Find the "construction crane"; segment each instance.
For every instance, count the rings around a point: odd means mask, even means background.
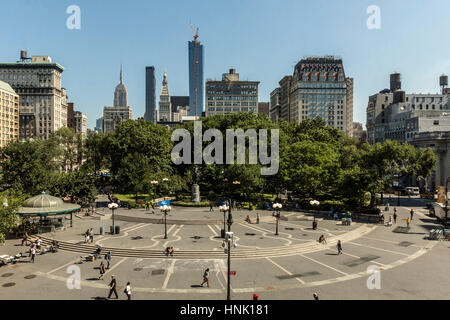
[[[198,31],[199,33],[199,29],[198,27],[196,31],[191,21],[190,24],[192,31],[194,39],[194,41],[197,41],[198,36],[199,38]]]

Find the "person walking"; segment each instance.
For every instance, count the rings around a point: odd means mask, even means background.
[[[100,271],[100,275],[98,280],[104,280],[104,274],[106,273],[105,269],[104,262],[102,261],[99,267]]]
[[[411,221],[412,221],[414,213],[414,211],[411,207],[410,213],[410,217]]]
[[[209,268],[207,268],[204,273],[203,276],[203,283],[202,281],[201,285],[203,288],[203,284],[206,283],[208,288],[209,288]]]
[[[214,203],[210,202],[210,212],[214,212],[213,204]]]
[[[410,226],[411,220],[412,219],[408,218],[406,220],[407,225],[407,229],[410,229]]]
[[[130,282],[127,282],[127,284],[124,290],[124,292],[127,296],[127,300],[131,300],[131,286]]]
[[[31,262],[34,263],[35,261],[36,249],[33,247],[32,246],[30,250],[31,258]]]
[[[256,214],[257,216],[256,220],[256,224],[259,224],[260,220],[260,216],[258,211]]]
[[[93,243],[94,239],[94,234],[93,229],[92,227],[89,231],[89,237],[90,243]]]
[[[26,231],[22,239],[22,246],[24,246],[24,244],[27,245],[28,239],[28,235]]]
[[[111,258],[111,251],[110,251],[105,255],[105,259],[107,262],[107,268],[105,269],[109,269],[110,268]]]
[[[396,224],[397,218],[397,214],[395,209],[394,211],[393,218],[394,220],[394,224]]]
[[[36,249],[39,250],[41,249],[42,238],[41,240],[40,236],[36,241]]]
[[[342,254],[342,244],[340,240],[339,239],[337,243],[338,255]]]
[[[116,290],[117,284],[117,282],[114,275],[111,276],[111,281],[109,285],[110,289],[108,297],[109,300],[111,297],[112,293],[114,293],[116,297],[116,299],[118,299],[118,295]]]

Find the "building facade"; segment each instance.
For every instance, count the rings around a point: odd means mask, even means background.
[[[144,119],[151,122],[156,123],[157,118],[156,117],[156,84],[155,67],[151,66],[146,68],[146,100]]]
[[[76,111],[74,115],[75,125],[75,131],[76,133],[80,133],[82,136],[86,136],[87,134],[87,115],[79,111]]]
[[[336,128],[344,132],[349,136],[353,136],[353,79],[345,76],[342,59],[331,56],[325,56],[323,57],[310,57],[300,60],[295,67],[293,76],[286,76],[280,80],[278,88],[271,92],[271,104],[270,108],[271,118],[275,119],[277,114],[281,118],[289,122],[294,122],[299,123],[306,119],[313,119],[319,117],[325,120],[326,124]]]
[[[46,139],[55,131],[62,127],[67,126],[67,95],[64,88],[61,87],[63,67],[57,63],[52,62],[51,56],[33,56],[28,59],[24,50],[21,54],[21,59],[17,62],[6,62],[0,63],[0,80],[8,83],[19,96],[20,105],[19,118],[19,135],[20,139],[31,138],[41,138]]]
[[[0,148],[5,146],[11,141],[19,139],[19,96],[7,82],[0,81],[0,107],[1,111],[0,116],[1,125],[0,129]]]
[[[120,83],[116,86],[114,94],[114,106],[112,107],[105,106],[103,112],[103,132],[107,133],[115,131],[120,123],[127,120],[132,119],[132,110],[130,106],[128,106],[128,95],[126,87],[123,81],[122,70],[121,66],[120,75]]]
[[[449,147],[450,135],[450,93],[443,89],[441,94],[406,94],[401,88],[400,74],[396,73],[390,75],[390,89],[385,89],[374,95],[370,96],[366,111],[368,136],[368,142],[372,144],[379,143],[389,140],[408,143],[418,147],[431,147],[438,159],[435,170],[427,180],[427,188],[433,192],[439,186],[445,186],[446,179],[450,176],[450,151]],[[423,186],[415,179],[410,179],[409,184]]]
[[[74,103],[70,102],[68,103],[67,114],[67,127],[72,129],[75,130],[75,116]]]
[[[258,87],[260,82],[256,81],[239,81],[239,74],[235,72],[235,69],[230,69],[228,73],[222,74],[222,81],[208,80],[206,82],[206,101],[207,103],[206,116],[231,113],[244,112],[251,112],[255,114],[257,113],[258,105]]]
[[[264,114],[268,116],[269,116],[269,102],[259,102],[258,105],[258,113],[260,114]]]
[[[99,117],[101,118],[96,119],[96,127],[94,129],[95,132],[103,132],[103,117]]]
[[[167,75],[166,72],[164,72],[162,85],[160,94],[159,107],[159,121],[168,121],[168,122],[172,121],[172,109],[171,104],[170,95],[168,87]]]
[[[200,116],[204,110],[204,66],[204,49],[202,44],[196,39],[188,42],[189,64],[189,92],[190,114],[192,116]]]

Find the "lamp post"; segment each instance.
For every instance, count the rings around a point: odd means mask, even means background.
[[[445,212],[445,222],[444,227],[446,230],[447,226],[448,212],[448,202],[449,198],[448,191],[448,186],[450,182],[450,177],[447,177],[446,182],[446,195]]]
[[[314,211],[313,229],[314,230],[318,229],[317,228],[316,216],[316,212]],[[320,202],[316,200],[311,200],[310,203],[313,207],[315,207],[321,204],[320,203]]]
[[[222,234],[222,237],[225,237],[225,233],[226,225],[226,217],[225,215],[226,213],[229,209],[229,207],[225,204],[221,206],[219,206],[219,209],[222,213],[223,211],[224,219],[223,230],[224,230]]]
[[[222,244],[222,246],[224,249],[225,253],[227,253],[227,269],[228,273],[227,278],[227,300],[231,300],[231,280],[230,276],[231,270],[231,246],[234,246],[235,249],[237,246],[234,241],[234,236],[233,232],[227,232],[225,235],[225,239]]]
[[[165,205],[161,207],[161,210],[164,214],[164,220],[165,230],[165,234],[164,239],[165,239],[169,238],[167,236],[167,222],[166,218],[169,211],[171,211],[171,206],[169,206]]]
[[[155,188],[156,188],[156,184],[157,186],[159,182],[157,180],[153,180],[150,182],[153,186],[153,188]],[[155,197],[155,192],[156,194],[155,189],[153,189],[153,197]]]
[[[280,216],[280,211],[282,207],[282,204],[280,203],[274,203],[273,206],[276,212],[275,214],[276,222],[276,231],[275,235],[278,235],[278,228]]]
[[[115,223],[114,214],[115,208],[116,210],[118,208],[118,204],[113,202],[108,204],[108,208],[112,210],[112,217],[113,227],[112,234],[115,234]]]

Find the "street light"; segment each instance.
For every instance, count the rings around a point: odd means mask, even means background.
[[[164,205],[160,208],[161,210],[164,214],[164,220],[165,230],[165,234],[164,239],[167,239],[167,224],[166,220],[167,214],[170,210],[171,212],[171,206]]]
[[[275,235],[278,235],[278,227],[280,216],[280,211],[282,207],[282,204],[280,203],[275,203],[274,202],[273,207],[276,211],[275,218],[276,216],[276,231]]]
[[[236,243],[234,241],[234,233],[232,232],[227,232],[225,235],[225,239],[222,244],[222,248],[223,246],[224,248],[225,253],[227,253],[227,267],[228,271],[227,280],[227,300],[231,300],[231,280],[230,276],[231,270],[231,246],[237,247]]]
[[[446,199],[445,216],[445,223],[444,227],[446,230],[447,226],[448,210],[448,197],[449,199],[448,190],[448,185],[450,181],[450,177],[447,177],[446,182]]]
[[[113,226],[113,230],[112,234],[115,234],[115,224],[114,213],[115,209],[119,208],[118,207],[118,204],[113,202],[108,204],[108,208],[112,210],[112,214]]]
[[[317,228],[316,216],[316,212],[314,211],[313,229],[314,230],[318,229]],[[311,200],[310,203],[313,207],[315,207],[321,204],[320,203],[320,202],[316,200]]]
[[[224,216],[223,233],[221,235],[224,239],[225,235],[226,221],[226,217],[225,215],[226,213],[229,209],[229,207],[225,204],[221,206],[219,206],[219,209],[222,213],[223,211]]]

